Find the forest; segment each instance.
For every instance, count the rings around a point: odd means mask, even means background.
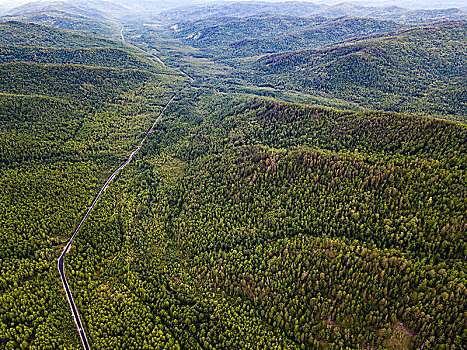
[[[465,162],[466,128],[458,124],[414,117],[412,124],[395,114],[352,113],[282,104],[260,99],[242,102],[223,96],[201,95],[198,99],[190,94],[177,102],[166,122],[153,137],[158,140],[125,176],[121,187],[109,191],[100,211],[86,226],[73,255],[74,283],[93,304],[83,302],[81,306],[89,322],[89,332],[98,340],[94,347],[104,348],[116,345],[155,348],[164,344],[169,348],[322,348],[398,347],[461,348],[466,336],[457,327],[465,322],[465,277],[464,267],[466,218]],[[149,330],[131,328],[142,317],[151,321],[164,336],[147,337]],[[113,314],[113,310],[124,317],[115,328],[100,320]],[[352,129],[352,140],[337,145],[335,135]],[[434,142],[442,149],[456,154],[449,161],[429,145]],[[324,129],[329,124],[329,133],[317,138],[305,136]],[[185,118],[196,110],[201,120]],[[189,108],[185,98],[193,103]],[[123,335],[135,333],[128,339]]]
[[[0,24],[0,43],[2,47],[11,45],[56,48],[75,48],[106,47],[124,47],[123,44],[115,40],[111,40],[84,32],[80,32],[68,30],[61,30],[43,25],[31,23],[25,23],[17,21],[8,21]]]
[[[71,44],[69,48],[35,48],[27,46],[27,35],[23,36],[25,43],[18,42],[19,46],[3,46],[0,68],[0,184],[1,273],[0,278],[0,347],[8,349],[27,348],[70,348],[78,345],[72,320],[67,313],[68,308],[56,269],[56,256],[88,204],[91,195],[96,192],[104,176],[114,169],[140,141],[141,135],[150,128],[156,116],[174,93],[187,80],[180,75],[176,76],[171,70],[158,67],[152,62],[131,52],[113,48],[75,49],[76,46],[87,46],[87,41],[76,41],[84,35],[32,25],[21,25],[25,32],[45,33],[42,42],[55,37],[50,46]]]
[[[401,23],[365,18],[293,18],[277,16],[233,18],[219,17],[179,22],[165,30],[155,27],[132,25],[128,27],[128,36],[146,50],[154,50],[169,65],[181,68],[197,78],[197,82],[224,92],[250,94],[273,97],[290,102],[355,110],[382,110],[434,117],[465,122],[466,109],[465,52],[466,21],[453,21],[430,24],[420,23]],[[246,38],[239,41],[237,35]],[[291,23],[297,23],[294,30]]]
[[[357,40],[341,47],[323,49],[314,51],[301,51],[262,57],[255,63],[259,69],[260,74],[256,74],[252,79],[256,84],[265,84],[285,90],[295,90],[328,95],[353,102],[371,109],[386,110],[415,114],[433,115],[450,119],[465,121],[466,107],[466,79],[467,73],[464,62],[465,57],[463,41],[467,33],[466,21],[445,23],[427,28],[419,28],[388,34],[379,38],[367,40]],[[247,70],[244,74],[251,79]]]
[[[367,18],[361,18],[343,17],[335,19],[331,19],[324,17],[305,18],[299,17],[265,16],[267,17],[252,17],[227,21],[216,21],[209,19],[203,21],[189,22],[183,22],[176,25],[174,34],[195,47],[199,47],[224,59],[235,57],[244,57],[257,56],[268,53],[276,53],[316,48],[344,41],[348,39],[409,28],[410,26],[391,21],[386,21]]]
[[[83,349],[57,269],[57,259],[107,178],[126,161],[147,134],[143,147],[109,185],[79,231],[65,259],[66,275],[91,349],[463,349],[467,343],[467,139],[464,52],[465,20],[430,24],[438,16],[462,16],[457,12],[400,10],[372,12],[366,7],[348,6],[344,17],[332,16],[344,7],[294,3],[217,5],[207,9],[202,5],[162,12],[158,19],[133,13],[129,16],[115,3],[114,13],[95,8],[97,2],[78,2],[72,6],[56,4],[54,11],[36,4],[23,8],[19,20],[0,23],[0,349]],[[239,57],[224,49],[242,40],[277,41],[277,53]],[[43,17],[46,25],[20,22],[21,18],[33,18],[38,11],[65,19],[59,23]],[[72,32],[68,20],[85,16],[87,29]],[[306,51],[293,39],[308,31],[316,32],[302,43],[317,47]],[[94,28],[121,28],[102,36],[94,34]],[[349,35],[344,43],[335,42],[343,31]],[[280,37],[290,46],[280,49]],[[308,17],[295,15],[298,11],[308,11]],[[162,118],[153,124],[166,105]],[[358,12],[362,18],[348,17]]]

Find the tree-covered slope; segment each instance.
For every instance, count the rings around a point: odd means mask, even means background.
[[[350,42],[346,45],[339,47],[314,51],[295,52],[265,57],[257,62],[258,73],[251,80],[258,84],[265,84],[282,89],[289,89],[338,98],[357,103],[367,108],[389,110],[418,114],[436,115],[452,119],[465,120],[466,112],[466,59],[464,40],[467,34],[467,22],[450,22],[444,24],[398,32],[370,40]]]
[[[222,22],[219,18],[188,22],[182,22],[172,26],[175,37],[180,38],[188,44],[223,58],[250,56],[255,56],[267,53],[276,53],[295,50],[320,47],[348,39],[373,34],[394,31],[408,26],[394,22],[371,19],[346,17],[337,19],[332,19],[321,17],[263,16],[265,17],[225,18]]]
[[[112,24],[101,21],[97,21],[87,17],[57,10],[50,10],[46,11],[41,11],[20,15],[7,15],[0,19],[3,21],[18,21],[28,23],[34,23],[62,29],[73,30],[77,30],[94,33],[100,35],[117,35],[119,29],[116,24]]]
[[[239,18],[235,17],[218,17],[195,21],[181,22],[176,24],[171,27],[174,31],[175,36],[186,40],[190,43],[198,47],[218,47],[244,40],[277,36],[292,33],[304,28],[312,27],[327,20],[325,17],[301,17],[277,15],[275,16],[266,16]]]
[[[112,42],[81,34],[31,24],[7,23],[0,26],[2,44],[9,44],[0,48],[3,62],[0,66],[0,230],[0,348],[8,349],[79,348],[79,341],[56,267],[56,259],[105,177],[131,153],[169,99],[188,80],[144,57],[115,48],[97,48],[101,46],[117,46]],[[35,44],[42,47],[28,47]]]
[[[94,66],[112,68],[143,70],[156,73],[167,72],[160,64],[138,55],[121,49],[107,48],[100,48],[86,49],[82,48],[76,49],[67,49],[43,48],[16,46],[4,46],[0,48],[0,63],[10,63],[17,62],[61,64],[76,65]]]
[[[37,24],[28,23],[24,23],[16,21],[10,21],[0,24],[0,46],[11,45],[44,47],[67,48],[80,48],[103,47],[125,47],[122,43],[103,38],[97,37],[91,34],[59,29]]]
[[[129,44],[80,32],[59,29],[30,23],[12,22],[0,23],[0,64],[20,62],[31,63],[69,65],[77,65],[137,70],[174,75],[180,74],[179,72],[163,65],[159,62],[152,59],[150,55]]]
[[[390,349],[461,347],[467,337],[461,325],[465,323],[465,253],[466,203],[465,150],[467,131],[464,125],[439,120],[388,113],[343,112],[256,99],[235,98],[192,91],[177,101],[155,132],[137,163],[106,194],[95,215],[86,225],[73,251],[71,279],[78,295],[93,347],[106,348],[110,343],[117,347],[186,348],[240,349],[271,348],[299,349],[380,347]],[[105,318],[115,319],[118,324],[114,328]]]
[[[0,17],[0,21],[18,21],[28,23],[34,23],[62,29],[85,31],[99,35],[117,36],[120,29],[117,22],[111,19],[104,13],[81,1],[54,1],[52,2],[34,2],[28,3],[13,9],[2,17]]]
[[[353,38],[379,33],[390,32],[408,27],[397,22],[360,18],[345,17],[340,19],[326,21],[312,28],[285,35],[277,36],[270,38],[266,38],[244,39],[229,45],[233,56],[252,56],[264,54],[315,48],[324,46]]]
[[[175,11],[170,15],[185,20],[172,30],[159,26],[164,14],[151,23],[129,11],[125,23],[125,40],[160,56],[167,67],[125,43],[43,26],[13,22],[0,25],[0,309],[0,349],[77,349],[82,348],[56,266],[58,256],[109,174],[128,159],[168,101],[172,101],[131,162],[115,177],[83,224],[66,257],[66,275],[92,349],[463,349],[467,341],[467,240],[467,129],[465,123],[384,111],[352,111],[289,103],[238,93],[242,91],[282,96],[289,92],[363,109],[387,109],[462,119],[465,115],[465,22],[450,23],[351,40],[335,47],[254,58],[233,58],[224,47],[241,36],[287,38],[297,24],[322,28],[320,43],[358,31],[380,31],[381,20],[342,18],[315,25],[306,19],[282,15],[302,11],[367,11],[387,16],[391,10],[350,5],[327,6],[308,3],[241,3],[199,6]],[[104,3],[116,13],[136,2],[120,0]],[[84,5],[105,7],[100,2],[79,0],[81,15],[94,18]],[[206,17],[211,10],[225,16],[187,23],[190,18]],[[204,30],[199,47],[186,37]],[[393,8],[396,16],[416,15]],[[210,36],[216,43],[217,52],[208,47]],[[169,65],[180,67],[196,80]]]

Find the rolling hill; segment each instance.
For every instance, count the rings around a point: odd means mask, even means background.
[[[105,348],[109,342],[123,347],[140,346],[145,340],[154,346],[167,343],[169,348],[203,346],[217,348],[282,348],[287,349],[345,347],[349,348],[372,347],[408,349],[424,345],[434,348],[446,345],[459,346],[465,337],[458,326],[465,320],[458,307],[466,302],[465,276],[463,269],[466,193],[465,181],[466,127],[460,123],[391,113],[353,112],[283,103],[273,100],[221,94],[193,89],[184,93],[158,127],[141,159],[107,195],[106,199],[82,233],[71,258],[76,270],[72,276],[78,294],[85,298],[81,306],[96,348]],[[117,328],[101,320],[111,316],[120,322]],[[142,325],[150,322],[159,333],[153,333]],[[430,334],[452,334],[443,338]]]
[[[273,15],[279,14],[284,15],[304,17],[314,16],[335,17],[349,16],[370,18],[396,21],[406,23],[418,23],[433,22],[447,20],[458,20],[467,19],[467,13],[460,9],[432,9],[428,10],[414,9],[407,9],[395,6],[387,7],[369,7],[361,6],[347,2],[335,5],[316,4],[308,2],[291,1],[274,3],[266,2],[246,2],[239,2],[196,5],[181,7],[164,11],[158,14],[157,18],[165,23],[173,24],[183,21],[188,21],[219,17],[243,17]]]
[[[309,28],[326,21],[326,17],[309,17],[311,18],[277,15],[273,16],[265,16],[241,18],[233,17],[218,17],[195,21],[178,23],[172,26],[175,37],[187,40],[187,42],[197,47],[220,47],[243,40],[265,38],[288,34],[292,33],[304,28]]]
[[[62,1],[53,1],[51,2],[34,2],[15,8],[0,18],[1,21],[17,21],[40,24],[62,29],[75,30],[84,31],[100,35],[117,36],[120,28],[115,21],[111,21],[108,16],[104,13],[81,6],[79,3],[74,3]]]
[[[390,21],[386,21],[364,18],[343,17],[338,19],[323,21],[312,28],[298,31],[289,34],[267,38],[246,39],[232,43],[228,46],[232,50],[231,56],[254,56],[269,53],[274,53],[321,47],[353,38],[379,33],[390,32],[408,27],[405,25]]]
[[[463,349],[466,343],[467,267],[467,218],[466,21],[431,22],[436,19],[461,18],[459,10],[414,11],[397,8],[362,7],[346,3],[332,6],[293,2],[277,3],[244,2],[188,6],[159,14],[169,3],[143,0],[82,0],[70,2],[36,3],[12,11],[23,21],[33,18],[67,29],[82,24],[80,32],[11,20],[0,24],[0,349],[82,349],[79,335],[86,333],[91,349],[210,349],[301,349]],[[61,281],[64,271],[83,325],[76,328]],[[122,37],[109,30],[104,37],[91,33],[110,24],[124,27]],[[64,270],[56,270],[58,257],[65,258]],[[66,244],[76,228],[80,228],[70,247]]]
[[[367,108],[389,110],[418,114],[433,115],[466,121],[467,107],[466,102],[466,70],[464,38],[467,34],[467,22],[452,22],[388,34],[373,39],[350,41],[342,46],[312,51],[301,51],[269,56],[259,59],[256,64],[258,72],[252,79],[255,83],[280,88],[334,97],[357,103]]]
[[[230,18],[219,18],[179,23],[171,27],[174,32],[174,36],[197,48],[223,58],[255,56],[267,53],[276,53],[325,46],[336,42],[371,34],[394,31],[399,29],[408,28],[408,26],[394,22],[363,18],[346,17],[335,19],[323,17],[264,16],[264,17]]]
[[[78,343],[67,303],[56,268],[56,255],[74,227],[76,220],[89,205],[90,195],[96,193],[103,177],[112,172],[140,141],[141,135],[149,129],[157,115],[173,94],[187,79],[147,58],[125,50],[126,45],[84,34],[31,24],[9,22],[0,25],[0,233],[0,260],[0,347],[5,349],[25,347],[29,348],[60,347],[76,348]],[[19,324],[23,331],[15,332]]]
[[[42,47],[65,48],[78,48],[107,47],[122,48],[126,45],[120,42],[100,37],[90,34],[66,30],[61,30],[47,26],[37,24],[27,23],[16,21],[9,21],[0,24],[0,45],[5,46],[27,46]],[[126,46],[126,48],[132,50],[130,47]]]

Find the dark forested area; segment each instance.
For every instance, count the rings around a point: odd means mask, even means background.
[[[126,161],[147,134],[140,150],[111,182],[81,228],[64,260],[66,273],[91,349],[463,349],[467,341],[467,240],[467,128],[465,122],[465,22],[450,22],[385,34],[380,32],[406,28],[408,23],[429,21],[444,15],[461,16],[458,11],[431,11],[371,10],[376,19],[405,19],[404,23],[358,18],[296,17],[296,11],[324,11],[332,17],[341,12],[369,16],[368,9],[352,5],[325,6],[291,3],[261,5],[245,3],[161,13],[166,27],[149,16],[121,18],[101,23],[88,12],[86,25],[122,30],[112,39],[33,24],[10,22],[0,24],[0,349],[82,349],[57,268],[58,257],[109,175]],[[253,58],[236,58],[230,49],[241,42],[247,46],[258,40],[247,56],[277,44],[278,51],[325,45],[348,38],[355,38],[334,47]],[[60,27],[79,18],[70,5],[63,21],[57,21],[58,11],[40,20]],[[166,104],[162,119],[152,125]],[[219,17],[207,16],[212,9]]]
[[[114,189],[108,191],[97,213],[86,225],[72,258],[73,279],[94,347],[177,348],[362,348],[461,348],[466,336],[460,325],[465,325],[465,232],[466,228],[465,151],[467,129],[463,125],[438,120],[383,113],[353,113],[293,105],[258,99],[233,98],[220,95],[186,93],[172,109],[133,168],[127,170]],[[141,328],[140,324],[151,324],[151,328]]]

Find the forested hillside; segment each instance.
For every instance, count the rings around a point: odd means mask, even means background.
[[[301,2],[268,3],[254,2],[205,4],[162,11],[169,2],[80,0],[75,2],[33,3],[12,11],[17,17],[84,33],[17,21],[0,23],[0,325],[0,349],[83,349],[80,337],[85,332],[91,349],[451,349],[464,349],[467,342],[467,216],[466,21],[420,24],[442,19],[459,19],[466,14],[460,10],[414,10],[359,6],[347,3],[331,6]],[[75,323],[57,264],[76,228],[80,228],[64,258],[64,271],[84,329]],[[106,27],[101,36],[91,33]]]
[[[277,15],[275,16],[262,16],[242,18],[234,17],[218,17],[195,21],[180,22],[175,24],[171,27],[177,37],[185,39],[197,46],[202,47],[217,47],[247,39],[264,38],[288,34],[295,32],[301,29],[315,26],[327,20],[327,17],[301,17]]]
[[[345,17],[340,19],[326,21],[313,28],[296,32],[291,34],[264,39],[256,39],[244,40],[233,43],[230,46],[233,51],[232,55],[237,56],[251,56],[269,53],[273,53],[321,47],[353,38],[379,33],[389,32],[408,27],[397,22],[360,18]]]
[[[273,53],[321,47],[348,39],[378,33],[393,31],[408,27],[400,23],[370,19],[345,17],[337,19],[330,19],[323,17],[313,17],[309,18],[299,17],[265,16],[267,17],[250,17],[245,19],[233,18],[226,18],[219,24],[220,18],[215,21],[211,19],[200,21],[178,23],[172,27],[176,36],[183,39],[195,47],[204,48],[208,52],[214,52],[225,58],[241,56],[255,56],[267,53]]]
[[[41,25],[13,21],[10,21],[0,24],[0,46],[10,45],[27,46],[44,47],[67,48],[79,48],[102,47],[123,47],[124,45],[120,43],[88,34],[66,30],[61,30]]]
[[[257,65],[259,72],[250,79],[257,84],[264,84],[281,89],[293,90],[347,100],[371,109],[379,109],[418,114],[433,115],[466,121],[467,107],[466,84],[467,86],[466,55],[464,41],[467,34],[467,22],[448,22],[450,23],[398,32],[370,40],[358,40],[343,46],[321,50],[296,52],[269,56],[259,59]]]
[[[60,1],[46,2],[35,2],[29,3],[14,9],[5,14],[2,20],[9,21],[16,21],[40,24],[62,29],[77,30],[93,33],[101,36],[106,35],[113,36],[117,35],[120,29],[117,22],[111,19],[103,12],[96,9],[90,9],[83,5],[83,1],[75,1],[71,2]]]
[[[145,70],[156,73],[160,73],[164,71],[161,65],[133,53],[121,49],[107,48],[100,48],[86,49],[82,48],[76,49],[69,49],[63,48],[59,49],[51,48],[43,48],[12,46],[4,46],[0,48],[0,63],[24,62],[46,64],[44,63],[57,64],[68,64],[114,68],[126,69]]]
[[[206,19],[218,17],[244,17],[268,15],[283,15],[307,17],[315,16],[334,17],[350,16],[372,18],[386,20],[390,20],[407,23],[419,23],[434,22],[446,20],[463,20],[467,19],[467,13],[458,8],[444,9],[408,9],[394,6],[386,7],[380,7],[362,6],[348,2],[344,2],[334,5],[318,4],[310,2],[289,1],[285,2],[241,2],[204,4],[181,7],[161,12],[155,18],[166,23],[176,23],[181,21]]]
[[[288,16],[267,15],[242,18],[214,16],[200,20],[177,22],[165,28],[156,25],[134,26],[129,27],[128,36],[141,47],[154,51],[170,65],[181,68],[192,76],[223,92],[241,92],[274,97],[291,102],[323,105],[336,108],[356,110],[383,110],[465,121],[466,82],[464,42],[466,21],[436,23],[428,25],[410,24],[366,18],[347,17],[335,19],[326,19],[322,17],[301,18]],[[294,51],[306,47],[316,49]],[[293,28],[292,23],[297,23],[297,32]]]
[[[1,25],[0,42],[19,45],[1,47],[0,82],[0,230],[1,234],[0,315],[0,347],[7,349],[30,348],[72,348],[78,345],[77,337],[56,267],[57,255],[98,188],[103,178],[131,153],[143,133],[149,129],[158,113],[185,79],[136,54],[113,48],[73,49],[94,43],[98,45],[109,42],[80,34],[33,25],[9,23]],[[42,48],[25,47],[33,42]],[[22,32],[14,32],[11,27],[20,28]],[[47,43],[59,49],[45,47]]]
[[[465,323],[465,250],[466,208],[465,165],[467,129],[460,124],[395,114],[342,112],[240,97],[235,99],[220,95],[189,93],[179,100],[155,134],[143,157],[106,196],[95,216],[87,224],[73,254],[73,286],[83,297],[81,305],[94,347],[181,348],[348,348],[375,347],[406,349],[424,346],[430,348],[461,348],[466,335],[458,325]],[[103,320],[114,319],[115,327]]]

